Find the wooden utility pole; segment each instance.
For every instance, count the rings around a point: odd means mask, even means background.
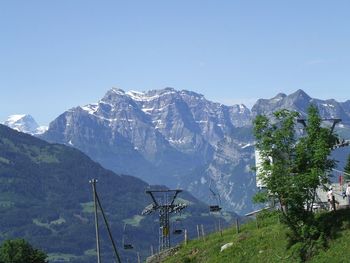
[[[105,226],[106,226],[109,237],[112,244],[113,250],[116,258],[118,262],[119,263],[121,263],[121,260],[118,252],[117,249],[116,245],[114,241],[110,227],[107,220],[106,216],[102,207],[102,205],[97,194],[97,192],[95,192],[95,196],[101,212],[104,220]]]
[[[99,226],[97,210],[96,190],[96,185],[97,181],[96,179],[93,179],[89,181],[91,183],[93,191],[94,212],[95,220],[95,224],[96,242],[96,247],[97,259],[97,263],[101,263],[100,250],[100,243],[99,230]]]
[[[237,217],[236,220],[236,233],[238,234],[240,229],[239,228],[239,221]]]
[[[97,207],[98,206],[102,214],[105,225],[107,229],[110,240],[111,241],[115,256],[118,262],[121,263],[121,260],[114,241],[106,216],[103,210],[102,205],[100,201],[97,192],[96,187],[97,179],[93,179],[89,181],[92,184],[93,192],[94,212],[95,216],[95,221],[96,241],[97,261],[97,263],[101,263],[100,248],[99,224],[98,218]]]

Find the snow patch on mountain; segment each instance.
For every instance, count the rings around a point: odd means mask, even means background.
[[[42,134],[48,130],[48,126],[39,126],[35,131],[33,135],[38,135]]]
[[[81,107],[85,112],[86,110],[89,114],[93,114],[97,112],[99,108],[99,104],[97,103],[91,103],[93,104],[89,104]]]

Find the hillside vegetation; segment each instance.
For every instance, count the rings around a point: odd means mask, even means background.
[[[241,226],[240,232],[237,235],[235,226],[224,231],[222,237],[219,232],[205,237],[205,240],[192,240],[186,245],[182,244],[179,250],[165,261],[167,263],[186,263],[190,262],[213,263],[218,262],[222,263],[265,262],[299,262],[299,257],[292,250],[287,250],[287,230],[285,226],[279,222],[278,214],[275,213],[258,217],[258,226],[254,220]],[[350,243],[350,209],[333,212],[326,212],[318,215],[325,228],[328,229],[326,249],[320,250],[318,254],[311,258],[308,262],[320,263],[323,262],[350,262],[350,250],[347,248]],[[221,246],[232,242],[232,246],[220,253]]]
[[[83,263],[96,262],[94,224],[92,194],[89,182],[91,178],[98,178],[97,188],[103,206],[108,218],[116,242],[121,254],[123,261],[132,261],[136,259],[136,253],[140,252],[142,259],[150,253],[150,245],[156,246],[158,242],[158,234],[157,213],[151,216],[140,216],[141,211],[151,202],[150,197],[145,195],[145,189],[150,186],[141,180],[131,176],[118,175],[104,168],[76,149],[58,144],[50,144],[32,136],[15,131],[0,124],[0,243],[8,239],[23,238],[44,251],[48,254],[50,263],[58,262]],[[209,215],[207,205],[200,202],[184,191],[180,196],[189,206],[182,215],[182,223],[190,230],[189,235],[194,235],[196,224],[213,225],[213,219]],[[110,262],[112,252],[105,228],[101,223],[101,232],[102,260]],[[131,251],[121,250],[123,233],[128,241],[132,243],[135,249]],[[124,223],[128,224],[127,233],[123,231]]]

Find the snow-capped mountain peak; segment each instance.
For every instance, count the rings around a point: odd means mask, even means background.
[[[32,116],[28,114],[13,114],[15,115],[10,115],[7,119],[3,124],[11,128],[21,132],[32,134],[31,135],[44,133],[47,129],[47,127],[45,126],[39,126]]]
[[[12,115],[8,116],[7,122],[10,123],[15,123],[17,122],[27,116],[24,114],[14,114],[16,115]],[[30,116],[29,114],[28,116]]]

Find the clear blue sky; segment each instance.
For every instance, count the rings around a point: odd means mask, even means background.
[[[244,0],[211,1],[173,0],[145,1],[91,0],[1,0],[0,8],[0,122],[13,113],[30,113],[40,124],[47,124],[61,113],[71,107],[97,101],[111,87],[140,91],[168,87],[192,90],[204,94],[208,99],[229,104],[240,102],[251,104],[255,98],[270,98],[280,92],[289,93],[301,88],[313,97],[343,100],[350,99],[350,1],[306,0],[280,1],[258,0],[254,1]]]

